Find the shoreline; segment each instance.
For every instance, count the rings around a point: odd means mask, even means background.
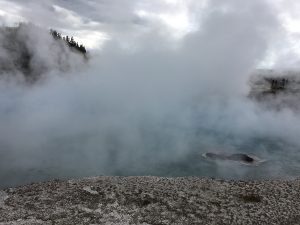
[[[170,178],[162,177],[120,177],[101,176],[80,179],[64,180],[54,180],[15,187],[0,190],[0,225],[21,224],[131,224],[266,224],[300,224],[300,179],[278,180],[256,180],[250,181],[212,179],[214,178],[183,177]]]

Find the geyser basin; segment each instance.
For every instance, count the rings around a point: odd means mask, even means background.
[[[1,105],[0,116],[1,124],[0,149],[0,187],[8,187],[32,182],[57,178],[62,179],[78,177],[105,175],[133,176],[137,175],[170,176],[196,176],[247,180],[297,177],[300,173],[299,135],[300,131],[299,116],[291,111],[274,111],[259,108],[254,102],[246,98],[233,98],[230,102],[217,98],[198,99],[190,105],[185,103],[184,108],[181,104],[168,108],[163,101],[155,107],[148,102],[139,103],[141,107],[136,107],[136,102],[132,102],[135,96],[130,96],[130,101],[120,95],[106,101],[107,95],[87,94],[86,82],[78,82],[71,80],[61,80],[36,89],[18,93],[16,87],[1,90],[10,97],[10,102],[0,96]],[[208,160],[201,155],[213,150],[223,154],[210,158],[226,158],[226,160]],[[256,166],[244,166],[253,159],[256,163],[261,160],[246,156],[256,156],[267,161]],[[227,155],[228,152],[241,153],[246,155]],[[88,83],[87,87],[99,88]],[[100,90],[105,90],[106,86],[102,85]]]
[[[145,175],[166,176],[170,177],[183,176],[193,176],[248,180],[251,179],[263,179],[297,177],[300,172],[299,164],[300,160],[296,149],[283,142],[276,142],[276,140],[259,139],[245,140],[235,147],[238,149],[234,152],[247,152],[245,155],[233,154],[210,154],[210,161],[200,155],[208,152],[212,149],[205,146],[204,142],[212,138],[215,143],[220,142],[225,140],[229,141],[228,137],[216,138],[217,135],[211,136],[206,136],[202,133],[191,141],[186,148],[182,148],[177,156],[176,153],[173,139],[167,141],[167,136],[154,136],[147,132],[147,138],[143,139],[146,144],[144,149],[140,149],[132,154],[132,149],[125,145],[118,143],[116,139],[112,139],[108,146],[112,146],[115,148],[97,148],[96,144],[100,145],[102,143],[98,141],[89,149],[86,144],[91,142],[88,137],[74,137],[73,139],[67,138],[64,140],[57,141],[43,149],[43,151],[30,153],[14,160],[12,153],[7,151],[0,159],[0,173],[1,187],[9,187],[29,183],[35,181],[40,181],[58,178],[61,179],[90,176],[103,175],[119,175],[124,176]],[[256,155],[269,160],[264,163],[253,157],[248,158],[244,155],[250,156]],[[253,158],[256,164],[247,163]],[[156,142],[155,147],[150,145]],[[124,158],[127,154],[129,158]]]
[[[219,28],[213,24],[210,37],[202,34],[192,34],[176,52],[166,49],[152,51],[153,45],[147,45],[150,37],[146,38],[145,49],[137,52],[125,51],[112,43],[104,48],[99,57],[94,59],[86,70],[79,70],[66,74],[50,74],[48,79],[31,87],[26,87],[13,83],[0,83],[0,186],[10,186],[47,179],[105,175],[146,175],[169,176],[201,176],[236,179],[283,178],[300,175],[300,156],[299,151],[300,115],[288,109],[280,111],[281,107],[272,107],[263,109],[243,94],[246,77],[240,77],[252,69],[253,62],[258,58],[248,59],[255,49],[260,49],[260,45],[251,45],[238,42],[249,27],[241,26],[236,39],[229,41],[235,45],[224,44],[225,49],[218,44],[225,42],[232,30],[224,29],[223,17],[217,17],[225,35],[216,32]],[[219,160],[214,164],[200,156],[217,146],[225,152],[229,149],[249,155],[256,155],[269,161],[256,167],[247,167],[238,163],[231,163],[235,160],[250,161],[252,159],[239,155],[231,156],[231,160]],[[57,57],[52,51],[41,55]],[[244,13],[246,15],[257,18],[256,13]],[[35,50],[44,49],[32,43]],[[41,47],[48,43],[40,39]],[[207,40],[211,49],[206,50]],[[279,97],[288,92],[280,91]],[[234,21],[240,20],[229,16]],[[289,86],[294,83],[289,79]],[[283,99],[285,104],[290,99]],[[262,87],[269,88],[268,83]],[[71,59],[72,64],[78,62]],[[268,96],[274,100],[274,95]],[[252,21],[251,17],[245,21]],[[294,100],[299,102],[298,96]],[[279,100],[277,105],[282,106]]]

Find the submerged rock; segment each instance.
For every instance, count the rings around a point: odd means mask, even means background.
[[[245,154],[233,154],[229,156],[228,155],[228,159],[236,161],[239,161],[247,163],[252,163],[256,160],[254,158],[249,156]]]
[[[242,153],[227,154],[223,153],[215,153],[209,152],[204,154],[203,153],[203,157],[207,158],[205,159],[218,160],[223,160],[236,161],[244,164],[251,165],[256,165],[262,162],[264,162],[264,160],[262,160],[255,156],[252,156]]]

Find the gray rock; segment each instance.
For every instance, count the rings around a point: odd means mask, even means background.
[[[0,225],[20,224],[56,224],[60,225],[75,224],[186,224],[288,224],[300,224],[300,180],[280,181],[227,181],[193,177],[179,178],[137,177],[95,177],[78,180],[60,181],[56,180],[43,183],[38,183],[0,191]]]

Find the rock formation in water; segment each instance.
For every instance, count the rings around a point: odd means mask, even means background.
[[[255,156],[251,156],[243,153],[232,153],[234,154],[218,153],[208,152],[203,155],[206,159],[215,160],[234,161],[249,165],[257,165],[260,163],[264,162],[264,160],[262,160]]]
[[[249,97],[262,106],[271,109],[280,110],[286,108],[288,108],[296,111],[300,111],[300,71],[274,71],[264,70],[262,71],[258,71],[251,77],[249,82],[250,86],[250,90]]]

